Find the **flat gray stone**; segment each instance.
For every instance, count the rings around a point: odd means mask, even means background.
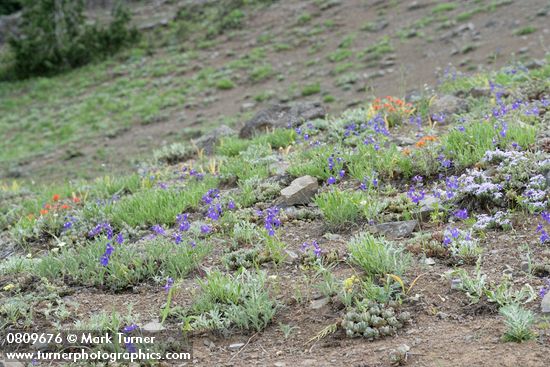
[[[317,192],[318,188],[318,184],[317,179],[311,176],[307,175],[298,178],[291,182],[289,186],[281,190],[281,194],[280,203],[287,206],[300,205],[306,204],[310,202],[313,197]]]
[[[311,300],[310,308],[316,310],[320,309],[328,305],[330,301],[330,299],[329,297],[325,297],[312,301]]]
[[[225,125],[221,125],[208,133],[195,140],[194,139],[194,143],[198,148],[203,150],[205,154],[212,154],[214,150],[215,145],[219,142],[221,138],[229,136],[236,135],[236,131]]]
[[[425,265],[427,265],[432,266],[436,264],[435,260],[432,258],[429,257],[424,260]]]
[[[400,238],[409,237],[418,225],[418,220],[408,220],[410,221],[405,221],[389,222],[376,225],[372,227],[371,232],[381,234],[386,237],[395,238]]]
[[[460,290],[462,287],[462,280],[460,278],[456,278],[451,280],[451,289],[454,290]]]
[[[153,333],[161,331],[165,329],[163,325],[160,323],[158,319],[154,319],[156,320],[152,320],[146,324],[141,328],[142,330],[148,332]]]
[[[233,351],[237,351],[242,348],[245,344],[246,343],[234,343],[230,345],[229,346],[228,348]]]
[[[451,95],[445,95],[436,98],[432,103],[429,108],[429,112],[433,120],[435,116],[436,117],[441,116],[443,121],[439,123],[446,124],[452,122],[453,115],[467,110],[467,104],[465,100],[461,98]]]
[[[548,293],[546,294],[541,302],[541,309],[542,313],[550,313],[550,292],[546,292]]]
[[[326,114],[326,109],[322,106],[320,102],[299,102],[291,104],[275,104],[266,109],[260,111],[246,123],[244,127],[240,131],[239,136],[242,138],[250,138],[257,132],[264,132],[268,129],[278,128],[295,127],[305,122],[318,118],[324,118]]]
[[[443,207],[442,207],[440,199],[433,196],[427,196],[419,202],[419,209],[418,214],[421,221],[428,221],[432,212],[437,208],[441,211],[443,211]]]

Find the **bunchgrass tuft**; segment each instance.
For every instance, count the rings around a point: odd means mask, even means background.
[[[315,198],[315,202],[321,210],[325,223],[332,229],[339,230],[354,224],[357,224],[361,218],[362,212],[360,205],[363,196],[361,192],[351,192],[341,191],[337,189],[335,189],[321,193]]]
[[[209,330],[226,331],[232,327],[247,330],[261,331],[270,323],[277,311],[277,304],[271,297],[267,288],[267,278],[264,272],[255,273],[244,270],[236,276],[225,275],[217,271],[212,272],[203,280],[199,280],[200,293],[197,299],[189,311],[188,319],[192,329],[199,330]]]
[[[391,274],[400,275],[404,273],[410,261],[410,256],[405,253],[403,249],[389,242],[382,238],[377,238],[368,233],[361,233],[352,239],[349,245],[349,249],[352,263],[359,266],[370,276],[383,276],[387,274]]]

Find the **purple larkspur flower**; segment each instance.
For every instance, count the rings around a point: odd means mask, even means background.
[[[457,218],[463,220],[469,219],[468,218],[468,210],[466,209],[458,209],[452,214]]]
[[[215,205],[210,205],[208,209],[207,216],[208,217],[213,220],[216,221],[219,219],[222,214],[222,208],[221,204],[213,204]]]
[[[112,246],[110,242],[109,241],[106,245],[106,249],[104,253],[101,257],[100,259],[100,263],[102,266],[106,266],[109,264],[110,258],[113,252],[114,252],[114,248]]]
[[[344,171],[343,169],[339,171],[339,175],[341,179],[342,178],[345,176],[345,169]]]
[[[182,242],[182,238],[180,233],[178,232],[177,232],[173,234],[173,237],[175,244],[180,244]]]
[[[205,224],[204,224],[200,226],[201,233],[206,234],[210,233],[211,231],[211,227]]]
[[[278,207],[271,207],[262,212],[263,211],[258,211],[258,215],[263,216],[264,220],[264,227],[268,232],[268,236],[274,236],[276,228],[280,227],[281,223],[280,219],[278,217],[280,210]]]
[[[162,226],[157,224],[152,226],[151,229],[156,235],[161,235],[163,236],[167,234]]]
[[[136,324],[132,324],[123,328],[123,333],[130,333],[139,328]]]
[[[412,185],[407,193],[407,196],[410,198],[413,203],[417,204],[422,200],[424,199],[425,195],[425,194],[424,190],[418,190],[413,186]]]
[[[122,234],[123,233],[118,233],[116,237],[115,242],[120,245],[121,244],[124,242],[124,238]]]
[[[179,230],[184,232],[189,230],[191,225],[188,219],[189,214],[185,213],[184,214],[180,214],[176,216],[176,221],[179,226]]]
[[[73,224],[71,221],[68,221],[64,223],[63,228],[64,230],[68,230],[72,228]]]
[[[332,185],[336,183],[336,179],[332,176],[330,176],[327,180],[327,184],[330,185]]]
[[[168,276],[167,281],[164,287],[163,287],[166,292],[168,292],[173,286],[174,281],[173,278],[169,277]]]
[[[229,210],[234,210],[236,207],[236,205],[234,201],[232,200],[230,200],[227,205]]]
[[[211,204],[215,199],[219,197],[219,190],[216,188],[212,188],[214,189],[209,189],[206,194],[202,196],[202,201],[207,204]]]
[[[457,238],[460,236],[460,232],[458,228],[454,228],[452,229],[451,229],[450,233],[452,237],[456,239]]]
[[[322,253],[322,250],[318,244],[317,241],[313,240],[312,243],[312,245],[314,248],[313,252],[316,257],[320,257]]]
[[[543,220],[544,220],[548,223],[550,224],[550,212],[544,211],[542,213],[541,211],[541,216]]]
[[[314,240],[310,243],[306,242],[303,243],[301,247],[301,251],[305,253],[306,252],[310,249],[312,248],[313,249],[313,253],[317,258],[321,257],[323,251],[316,240]]]
[[[334,168],[334,156],[332,155],[327,158],[329,171],[332,171]]]

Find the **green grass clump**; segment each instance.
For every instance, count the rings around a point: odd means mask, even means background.
[[[263,64],[252,69],[250,73],[250,80],[254,83],[258,83],[266,80],[270,78],[273,74],[273,69],[271,65],[269,64]]]
[[[356,223],[360,220],[362,213],[360,202],[363,198],[362,192],[348,192],[335,189],[330,191],[322,193],[316,196],[315,201],[322,213],[325,223],[332,229],[341,229],[345,226],[348,226]]]
[[[297,22],[298,24],[302,25],[306,24],[310,22],[312,18],[312,15],[306,12],[304,12],[298,17]]]
[[[133,194],[143,187],[142,178],[137,174],[130,174],[132,175],[112,176],[105,176],[97,178],[94,180],[88,192],[91,197],[98,198],[109,198],[116,194],[118,195]]]
[[[514,31],[514,35],[519,36],[528,35],[533,33],[536,32],[537,29],[535,27],[531,26],[525,26],[527,27],[520,28]]]
[[[173,164],[184,161],[192,156],[193,150],[190,144],[186,144],[178,142],[168,145],[164,146],[161,148],[153,151],[153,158],[156,162],[161,163]]]
[[[534,127],[525,124],[509,123],[507,132],[505,137],[499,137],[498,132],[491,123],[481,122],[476,122],[466,126],[464,132],[456,130],[452,131],[443,138],[443,145],[446,151],[460,167],[466,167],[476,163],[481,159],[487,150],[492,150],[496,147],[493,144],[493,138],[499,139],[498,146],[502,148],[513,142],[517,143],[522,147],[527,147],[534,143],[536,131]]]
[[[535,336],[531,329],[534,322],[534,315],[532,311],[528,310],[517,304],[511,304],[501,308],[499,312],[505,318],[505,322],[507,329],[502,339],[509,342],[523,342],[534,338]]]
[[[294,129],[274,129],[274,130],[265,134],[260,135],[254,138],[253,141],[256,144],[267,144],[273,149],[285,148],[294,143],[297,135]]]
[[[174,224],[176,215],[195,207],[199,204],[202,196],[210,189],[216,186],[217,180],[211,176],[205,176],[203,180],[189,182],[184,188],[171,188],[165,189],[157,188],[141,191],[131,196],[125,197],[106,208],[106,213],[113,225],[120,228],[125,224],[133,227],[144,226],[148,226],[156,224]]]
[[[186,244],[176,245],[169,240],[158,237],[145,245],[133,244],[114,245],[114,250],[107,266],[101,266],[100,260],[106,248],[107,239],[103,238],[78,247],[63,250],[58,254],[50,253],[34,266],[32,273],[40,277],[44,277],[50,280],[62,280],[68,283],[99,287],[103,286],[113,289],[123,289],[161,276],[166,277],[180,278],[184,277],[197,266],[210,250],[206,244],[197,244],[194,248]]]
[[[231,89],[235,87],[235,84],[229,79],[221,79],[216,82],[216,88],[220,90],[227,90]]]
[[[235,276],[223,274],[217,271],[212,272],[203,280],[199,280],[200,294],[188,313],[187,319],[193,330],[214,330],[223,331],[235,327],[239,329],[261,331],[270,323],[277,311],[276,303],[269,294],[266,274],[262,272],[253,273],[246,270]]]
[[[304,86],[301,92],[301,95],[305,97],[320,93],[321,89],[320,82],[318,82]]]
[[[238,138],[239,137],[225,137],[220,140],[219,144],[215,148],[215,153],[230,157],[236,156],[242,151],[246,150],[252,143],[250,140]]]
[[[350,173],[352,177],[362,181],[366,177],[370,177],[376,171],[381,177],[390,178],[401,176],[410,177],[413,172],[413,163],[410,157],[404,155],[394,143],[388,147],[376,150],[372,144],[367,145],[361,144],[357,149],[355,153],[349,156],[348,167]]]
[[[352,239],[349,245],[349,249],[351,257],[351,261],[362,268],[369,276],[383,276],[387,274],[393,274],[400,275],[404,273],[410,261],[410,256],[404,252],[403,248],[394,245],[381,238],[376,238],[372,235],[368,233],[361,233]]]
[[[353,52],[351,50],[345,49],[340,49],[336,51],[335,51],[328,55],[328,59],[332,62],[337,63],[335,62],[340,62],[349,58],[353,56]]]
[[[287,171],[294,177],[298,177],[306,175],[310,175],[321,180],[325,180],[334,175],[343,167],[342,163],[335,160],[335,165],[333,171],[330,171],[328,167],[327,161],[330,156],[334,154],[335,150],[332,146],[326,145],[316,147],[296,152],[292,155],[290,160],[291,164]]]
[[[390,53],[394,51],[394,47],[392,45],[388,36],[384,36],[386,37],[381,38],[378,42],[368,47],[359,53],[358,56],[360,59],[365,58],[366,61],[372,61],[381,59],[384,55]]]
[[[457,4],[455,3],[441,3],[432,8],[432,14],[438,14],[446,12],[449,12],[457,8]]]
[[[220,165],[220,174],[224,177],[228,178],[232,177],[236,177],[239,181],[248,179],[253,177],[266,178],[270,175],[270,165],[276,161],[276,157],[273,155],[271,147],[267,144],[256,144],[246,147],[248,148],[237,155],[229,158]]]

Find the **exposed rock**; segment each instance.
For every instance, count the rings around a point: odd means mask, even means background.
[[[18,361],[4,361],[6,362],[2,362],[4,367],[24,367],[27,365],[23,363]]]
[[[367,28],[368,31],[373,32],[379,32],[386,28],[389,24],[387,20],[382,19],[374,23],[370,24]]]
[[[236,135],[237,132],[225,125],[222,125],[217,128],[197,139],[193,141],[198,148],[203,150],[205,154],[212,154],[214,150],[215,145],[218,143],[221,138],[228,136]]]
[[[550,313],[550,291],[549,293],[548,291],[541,302],[541,309],[542,313]]]
[[[281,196],[280,203],[283,205],[289,206],[305,204],[309,203],[318,190],[318,184],[317,179],[311,176],[307,175],[298,178],[291,182],[289,186],[281,190]]]
[[[163,18],[158,21],[154,22],[146,23],[139,26],[139,30],[142,31],[146,31],[151,30],[156,28],[165,27],[169,24],[169,20],[165,18]]]
[[[433,5],[433,3],[428,1],[413,1],[408,5],[407,10],[412,11],[417,10]]]
[[[395,136],[394,138],[393,136],[392,142],[399,146],[407,146],[414,145],[417,141],[409,137],[403,136]]]
[[[245,343],[234,343],[230,345],[229,346],[228,348],[232,351],[237,351],[245,345]]]
[[[412,89],[412,90],[407,91],[405,95],[405,101],[408,102],[412,103],[419,102],[421,99],[422,101],[422,92],[416,89]]]
[[[295,253],[295,252],[291,250],[286,249],[284,250],[287,256],[288,263],[292,263],[299,258],[299,255]]]
[[[477,97],[475,98],[486,96],[490,96],[491,94],[491,92],[489,88],[485,88],[475,87],[469,91],[469,94],[473,97]]]
[[[442,211],[441,200],[433,196],[426,196],[424,199],[419,202],[420,210],[419,208],[418,214],[420,218],[422,221],[426,221],[430,219],[430,216],[433,211],[437,208]]]
[[[373,226],[370,230],[371,232],[381,234],[387,237],[394,238],[400,238],[409,237],[414,230],[418,225],[418,221],[414,220],[408,220],[410,221],[405,221],[389,222],[380,224]]]
[[[533,60],[525,64],[525,67],[530,70],[537,69],[542,67],[545,65],[544,61],[536,59]]]
[[[157,320],[159,319],[155,319],[153,320],[152,320],[146,324],[141,328],[143,331],[153,333],[161,331],[165,329],[163,325]]]
[[[254,108],[256,105],[256,103],[252,102],[246,102],[242,104],[240,110],[241,112],[245,112],[250,110]]]
[[[447,123],[451,122],[453,114],[456,114],[467,110],[467,104],[465,100],[461,98],[450,95],[445,95],[435,99],[430,106],[429,111],[431,116],[437,116],[441,118],[441,123]]]
[[[462,280],[460,278],[456,278],[451,280],[451,289],[454,290],[460,290],[462,287]]]
[[[264,131],[268,128],[283,128],[289,125],[294,126],[313,119],[326,117],[326,109],[318,102],[300,102],[292,104],[275,104],[264,110],[260,111],[250,120],[246,124],[240,131],[240,137],[244,138],[248,138],[258,131]]]
[[[311,301],[310,308],[316,310],[320,309],[328,305],[330,301],[330,297],[326,297]]]
[[[429,257],[425,259],[424,262],[425,265],[432,266],[436,264],[435,260],[432,258]]]

